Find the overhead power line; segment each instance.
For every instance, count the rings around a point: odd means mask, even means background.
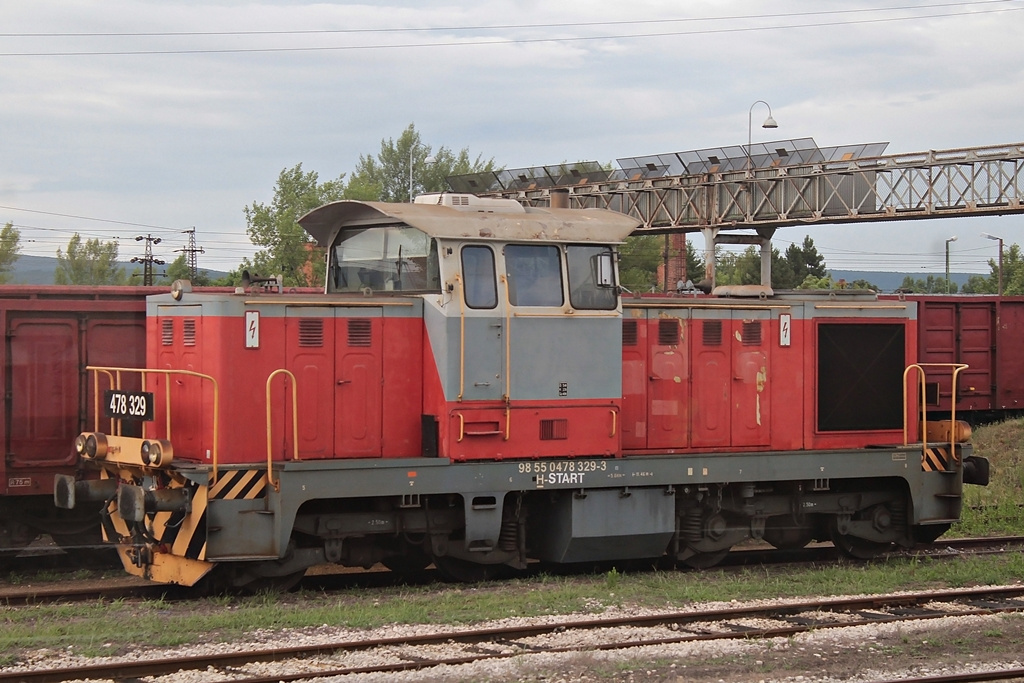
[[[414,26],[379,28],[246,30],[222,31],[101,32],[34,32],[0,33],[0,37],[14,38],[59,37],[83,38],[100,37],[209,37],[265,35],[315,35],[381,33],[438,32],[496,30],[514,30],[544,28],[581,28],[601,26],[618,26],[748,20],[825,16],[873,12],[914,11],[951,7],[977,6],[1013,3],[1019,0],[974,0],[961,2],[936,3],[920,5],[901,5],[889,7],[866,7],[851,9],[761,14],[606,21],[572,22],[559,22],[524,24],[463,25],[418,27]]]
[[[499,37],[484,39],[356,45],[230,48],[158,49],[128,50],[62,50],[0,53],[3,57],[179,55],[310,52],[349,51],[505,45],[548,43],[569,43],[590,41],[709,35],[875,24],[1020,11],[1024,7],[1003,7],[975,9],[956,12],[945,12],[897,17],[884,17],[766,26],[749,26],[646,33],[628,33],[582,36],[567,36],[520,38]],[[799,15],[758,15],[750,17],[733,17],[648,20],[631,22],[606,22],[542,25],[516,25],[496,28],[557,28],[650,23],[662,24],[683,21],[720,21],[801,16],[823,16],[828,12]],[[150,37],[158,35],[194,37],[204,35],[224,36],[237,35],[274,35],[274,32],[254,32],[235,33],[127,34],[118,37]],[[366,29],[362,31],[394,32],[467,30],[467,26],[423,29]],[[945,5],[891,8],[904,11],[951,6],[979,7],[982,3],[953,3]],[[73,34],[48,36],[44,34],[0,34],[6,37],[89,37],[89,34]],[[1019,0],[983,0],[985,5],[1011,3]],[[304,34],[308,31],[287,31],[279,34]],[[344,33],[344,30],[324,30],[323,33]],[[494,27],[480,26],[474,30],[494,30]],[[890,11],[890,8],[860,11]],[[98,37],[116,37],[110,35],[94,34]],[[855,10],[837,10],[836,12],[851,12]]]

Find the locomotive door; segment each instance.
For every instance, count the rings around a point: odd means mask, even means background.
[[[623,449],[642,449],[647,447],[648,381],[648,343],[646,310],[638,309],[625,309],[622,324],[622,362],[623,376],[622,383],[621,439]]]
[[[731,326],[730,311],[718,309],[695,309],[693,313],[692,331],[690,335],[690,343],[693,377],[692,385],[691,444],[695,448],[722,446],[728,446],[730,442],[732,389],[731,374],[731,344],[729,332]]]
[[[455,359],[454,368],[458,371],[460,365],[464,374],[461,383],[461,401],[500,401],[505,393],[505,306],[507,305],[504,286],[497,282],[494,251],[487,245],[464,245],[461,250],[464,306],[460,314],[461,318],[449,318],[450,339],[463,339],[461,352],[457,343],[450,346],[462,356]]]
[[[197,457],[204,451],[212,448],[212,414],[213,396],[210,386],[195,378],[169,377],[159,374],[154,374],[147,377],[145,390],[153,393],[155,405],[153,431],[147,426],[147,435],[167,433],[161,417],[165,410],[164,397],[169,387],[173,429],[172,436],[176,452]],[[156,367],[162,369],[177,368],[199,373],[204,372],[203,357],[203,307],[199,305],[160,305],[158,309],[155,334],[152,328],[149,333],[147,356],[156,356]]]
[[[770,313],[766,311],[733,311],[733,339],[732,378],[733,419],[731,445],[737,447],[770,445],[770,422],[769,418],[770,404],[767,391],[768,368],[769,364]]]
[[[335,391],[335,452],[337,457],[382,457],[383,372],[382,349],[383,318],[381,309],[339,309],[337,323]]]
[[[649,351],[648,382],[648,448],[686,448],[689,444],[689,365],[686,351],[687,321],[689,311],[651,311],[649,315],[658,317],[648,322],[648,347]]]
[[[767,387],[769,360],[770,313],[766,310],[709,310],[694,310],[694,330],[691,336],[691,356],[693,360],[693,385],[692,446],[697,447],[744,447],[768,445],[770,437],[769,405]]]
[[[295,375],[298,392],[297,420],[299,459],[314,459],[381,456],[381,357],[380,350],[381,310],[373,308],[360,308],[353,311],[323,307],[288,307],[286,311],[286,367]],[[290,434],[286,423],[278,433]],[[289,398],[281,408],[286,411]]]

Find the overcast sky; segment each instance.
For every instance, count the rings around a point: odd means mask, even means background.
[[[228,271],[254,251],[245,234],[244,206],[271,200],[278,173],[299,163],[326,181],[353,170],[360,154],[376,154],[383,138],[396,138],[413,122],[427,145],[480,154],[507,168],[586,160],[608,163],[623,157],[745,144],[752,115],[754,142],[811,137],[821,146],[885,141],[890,153],[1020,143],[1024,102],[1024,0],[819,2],[814,0],[616,1],[477,0],[474,4],[394,0],[368,3],[36,0],[0,3],[0,223],[11,221],[22,231],[23,253],[51,257],[75,234],[120,240],[122,259],[143,254],[137,234],[163,238],[153,253],[171,262],[185,243],[184,229],[196,229],[200,267]],[[809,233],[831,268],[898,270],[942,275],[946,238],[959,235],[951,250],[951,270],[983,272],[998,250],[980,232],[996,233],[1009,243],[1024,243],[1024,216],[818,227]],[[776,233],[776,247],[802,241],[806,229],[789,228]],[[780,128],[770,132],[759,127],[768,112],[757,100],[767,101]]]

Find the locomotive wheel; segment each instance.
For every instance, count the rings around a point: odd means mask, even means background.
[[[864,560],[872,559],[885,552],[891,547],[892,543],[873,541],[846,534],[841,534],[838,530],[834,517],[829,523],[829,530],[831,539],[835,547],[843,554],[853,559]]]
[[[492,580],[498,577],[502,565],[490,565],[480,564],[449,556],[437,556],[432,560],[435,566],[446,581],[461,583],[474,583]]]
[[[813,539],[814,527],[797,525],[790,517],[770,517],[765,524],[763,539],[777,549],[782,550],[798,550],[803,548]]]
[[[727,548],[722,550],[707,552],[695,552],[687,557],[681,559],[680,562],[691,568],[700,570],[708,569],[715,566],[725,559],[731,548]]]

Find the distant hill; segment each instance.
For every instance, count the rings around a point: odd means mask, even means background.
[[[57,258],[22,255],[16,261],[10,282],[14,284],[53,284],[57,263]],[[835,282],[844,278],[848,283],[861,279],[876,285],[883,291],[890,292],[899,287],[907,275],[919,279],[925,279],[928,273],[904,273],[876,271],[830,270],[829,273]],[[972,273],[950,273],[950,280],[960,286],[964,285]],[[225,276],[225,271],[207,271],[211,278],[216,279]],[[130,270],[136,267],[132,264],[122,263],[125,268]]]
[[[54,257],[42,257],[27,255],[21,255],[15,263],[11,273],[10,284],[53,284],[58,260]],[[220,271],[205,270],[212,279],[220,278],[228,274]],[[121,263],[122,267],[130,272],[139,266],[135,264]]]
[[[842,279],[849,283],[858,280],[865,280],[877,286],[884,292],[891,292],[900,287],[906,277],[911,277],[915,279],[926,279],[929,273],[915,273],[875,271],[829,270],[830,275],[835,282]],[[974,273],[955,273],[951,272],[949,280],[961,287]],[[930,273],[939,277],[944,277],[944,273]]]

